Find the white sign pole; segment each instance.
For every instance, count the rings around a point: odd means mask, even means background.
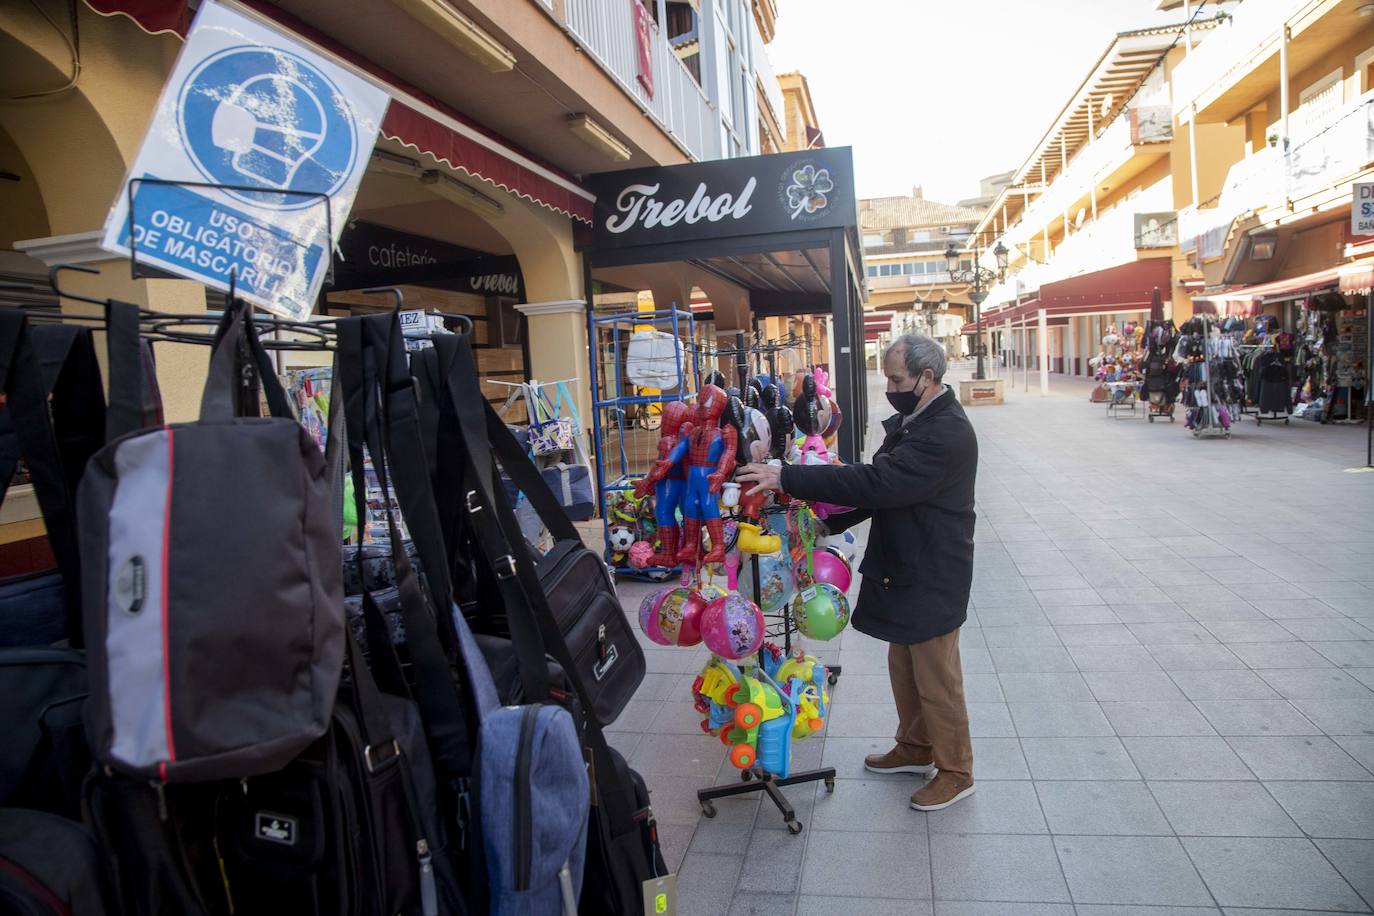
[[[262,22],[205,0],[162,92],[147,134],[105,225],[102,248],[226,292],[232,282],[239,296],[281,316],[300,320],[310,314],[369,159],[389,99],[383,91]]]

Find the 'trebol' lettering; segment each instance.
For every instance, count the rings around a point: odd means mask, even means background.
[[[609,232],[617,234],[624,233],[642,222],[643,228],[670,227],[682,221],[692,225],[703,219],[715,223],[727,217],[737,220],[742,218],[752,210],[750,199],[758,182],[751,176],[737,196],[726,192],[713,197],[708,192],[704,182],[699,184],[689,201],[678,198],[662,201],[653,196],[659,191],[660,184],[632,184],[625,187],[616,198],[615,207],[619,214],[608,217],[604,226]]]

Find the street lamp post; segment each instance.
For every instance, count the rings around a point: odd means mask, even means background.
[[[993,250],[997,265],[996,272],[980,266],[980,248],[974,243],[972,267],[967,270],[960,270],[960,253],[951,242],[944,253],[951,282],[970,284],[974,287],[968,296],[975,307],[976,334],[976,379],[985,380],[984,349],[982,328],[981,305],[988,295],[985,286],[990,287],[993,281],[1002,282],[1005,278],[1009,252],[999,239]]]

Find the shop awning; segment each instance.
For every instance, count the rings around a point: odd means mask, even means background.
[[[1338,267],[1338,288],[1341,293],[1350,294],[1369,294],[1374,286],[1374,260]]]
[[[1217,314],[1248,315],[1256,313],[1260,304],[1267,300],[1281,299],[1329,288],[1335,288],[1341,279],[1342,266],[1327,269],[1291,278],[1193,297],[1195,313],[1199,304],[1210,303]],[[1368,284],[1368,273],[1364,282]],[[1358,282],[1358,275],[1353,282]],[[1358,267],[1363,265],[1348,265]]]
[[[1039,300],[1050,314],[1064,316],[1121,313],[1149,310],[1154,289],[1168,290],[1171,286],[1171,258],[1151,258],[1136,261],[1055,282],[1042,284],[1039,291]]]
[[[257,13],[314,50],[359,73],[386,91],[393,99],[381,128],[382,136],[429,155],[451,167],[536,204],[590,224],[592,219],[595,197],[570,177],[473,124],[445,103],[426,94],[390,72],[264,0],[229,0],[230,4]],[[189,24],[186,0],[84,0],[91,9],[102,15],[125,15],[151,34],[173,32],[184,37]]]

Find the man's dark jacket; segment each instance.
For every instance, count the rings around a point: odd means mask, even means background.
[[[833,533],[869,518],[873,520],[861,569],[863,579],[853,622],[857,630],[887,642],[912,645],[950,632],[965,623],[973,571],[975,512],[975,480],[978,452],[975,432],[952,390],[948,388],[905,426],[897,414],[884,421],[887,436],[870,464],[839,466],[784,466],[780,486],[792,497],[856,507],[855,511],[832,516],[825,522]]]

